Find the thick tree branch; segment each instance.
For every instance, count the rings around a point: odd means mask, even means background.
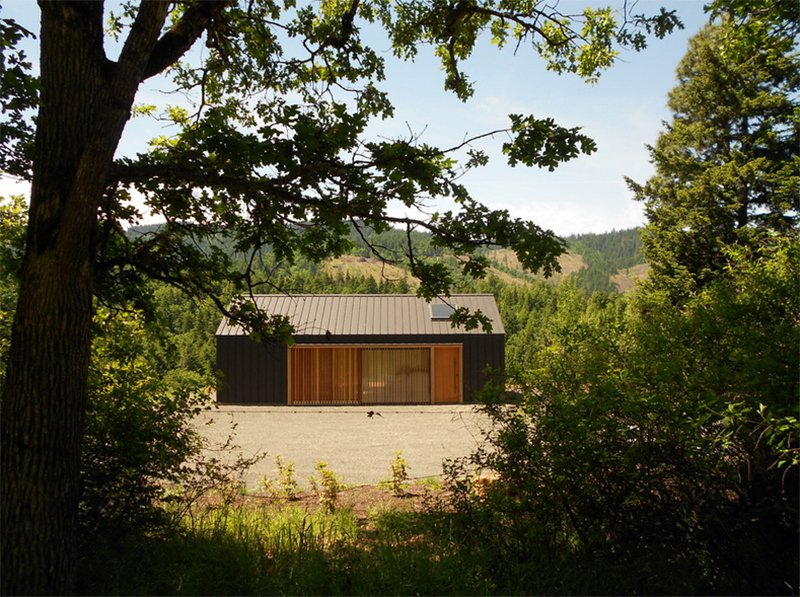
[[[148,57],[146,52],[152,47],[154,40],[158,38],[158,33],[164,22],[168,13],[170,2],[162,0],[158,2],[152,0],[142,3],[121,52],[116,68],[116,79],[128,80],[130,74],[141,70],[143,58],[149,62],[152,58],[152,54]]]
[[[193,2],[180,18],[158,41],[155,45],[144,73],[143,79],[157,75],[180,59],[191,47],[208,27],[211,22],[228,6],[232,3],[232,0],[209,0]]]

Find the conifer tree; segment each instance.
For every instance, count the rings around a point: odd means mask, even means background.
[[[652,269],[648,285],[667,291],[677,301],[707,284],[727,264],[726,247],[755,244],[761,230],[783,233],[796,231],[800,188],[800,103],[800,63],[796,46],[800,23],[800,5],[793,2],[761,2],[745,8],[731,2],[718,11],[718,19],[695,35],[677,70],[678,84],[669,95],[668,106],[675,115],[650,151],[657,174],[642,186],[628,180],[638,199],[644,202],[648,223],[643,232],[643,249]]]

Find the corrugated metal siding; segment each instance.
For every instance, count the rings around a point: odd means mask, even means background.
[[[495,377],[500,376],[501,383],[504,370],[504,336],[492,335],[481,338],[475,337],[464,338],[463,355],[464,389],[464,402],[475,402],[478,393],[490,379],[489,375]],[[487,372],[487,366],[492,369],[493,373]]]
[[[217,365],[223,374],[223,380],[218,389],[217,400],[222,403],[250,404],[269,403],[287,404],[288,398],[288,371],[287,348],[282,345],[266,345],[255,343],[245,336],[222,336],[217,338]],[[487,365],[499,371],[501,375],[504,367],[504,336],[495,334],[479,336],[465,335],[438,336],[368,337],[353,336],[337,338],[331,345],[341,344],[379,345],[398,344],[427,345],[441,343],[463,345],[463,402],[474,402],[477,393],[485,384],[488,379],[486,372]],[[297,344],[320,344],[320,338],[315,336],[296,337]]]
[[[425,300],[412,295],[255,295],[257,307],[271,315],[284,315],[288,317],[299,335],[357,335],[361,336],[422,334],[431,335],[459,333],[480,335],[485,333],[479,328],[472,330],[454,329],[448,320],[431,320],[429,304]],[[492,332],[502,334],[504,330],[493,295],[454,295],[448,300],[454,305],[475,311],[479,310],[492,320]],[[242,329],[224,319],[217,330],[217,335],[236,335],[244,333]]]

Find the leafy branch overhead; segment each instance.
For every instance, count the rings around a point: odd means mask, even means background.
[[[474,250],[489,245],[511,246],[528,269],[553,273],[565,245],[550,232],[478,204],[459,180],[467,170],[485,165],[489,157],[477,144],[490,138],[503,138],[502,150],[510,164],[555,169],[559,164],[595,150],[595,143],[577,128],[563,128],[550,118],[511,114],[508,128],[488,132],[448,148],[431,147],[412,135],[406,139],[369,140],[365,131],[372,120],[392,117],[391,100],[379,87],[384,77],[384,58],[362,41],[361,32],[383,26],[398,57],[409,59],[428,43],[442,57],[446,86],[464,100],[471,94],[459,66],[487,33],[500,45],[511,39],[531,42],[534,51],[560,72],[572,72],[591,80],[613,63],[618,47],[642,48],[648,31],[661,35],[680,24],[673,13],[663,12],[653,17],[589,10],[571,17],[547,6],[525,2],[393,3],[356,1],[281,7],[271,2],[189,4],[173,15],[173,24],[153,47],[144,78],[160,71],[206,27],[204,59],[179,61],[166,70],[175,87],[191,99],[190,105],[141,108],[142,113],[168,120],[179,132],[171,136],[153,139],[148,153],[119,160],[110,174],[102,210],[106,233],[101,246],[100,274],[115,276],[129,267],[203,293],[214,294],[215,281],[226,277],[257,284],[224,260],[189,248],[224,234],[240,253],[253,255],[268,245],[282,261],[292,262],[296,254],[317,260],[346,251],[349,225],[381,230],[389,226],[430,231],[435,243],[455,249],[461,256],[461,273],[480,278],[487,268]],[[145,196],[148,208],[165,219],[169,243],[154,234],[133,240],[113,241],[138,215],[128,202],[133,193]],[[451,277],[438,263],[423,263],[409,248],[406,258],[425,296],[448,295]],[[133,5],[111,18],[112,31],[121,38],[138,13]],[[429,213],[429,202],[448,197],[458,205],[457,212]],[[412,215],[390,216],[391,204],[403,204]],[[392,256],[373,246],[375,255],[390,262]],[[175,262],[188,264],[186,271],[176,276]]]

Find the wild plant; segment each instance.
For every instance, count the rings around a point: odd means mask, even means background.
[[[275,460],[278,472],[278,478],[277,482],[280,488],[281,496],[287,500],[291,501],[297,499],[298,485],[295,472],[294,463],[290,462],[284,462],[281,455],[276,455]]]
[[[398,497],[402,497],[406,495],[409,484],[408,466],[407,462],[402,455],[402,451],[397,451],[395,458],[390,464],[390,470],[391,476],[388,482],[389,487],[394,495]]]
[[[328,464],[322,461],[317,461],[316,468],[319,479],[313,476],[309,479],[312,489],[317,494],[320,504],[324,510],[331,513],[335,511],[337,505],[338,497],[344,486],[334,472],[328,468]]]

